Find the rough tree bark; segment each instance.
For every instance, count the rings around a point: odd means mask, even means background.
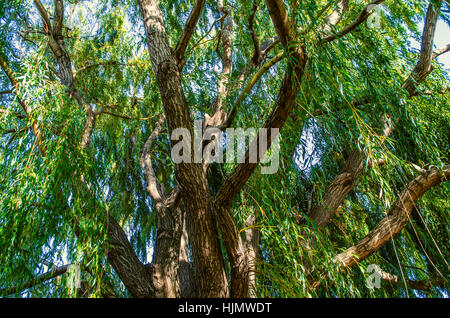
[[[188,195],[183,195],[188,212],[188,218],[194,263],[196,294],[200,297],[228,297],[228,291],[223,258],[216,230],[211,211],[210,193],[207,184],[206,177],[201,164],[195,163],[180,163],[175,166],[175,174],[182,191]],[[161,95],[170,135],[176,128],[186,128],[193,137],[193,129],[187,104],[181,82],[181,77],[176,60],[169,45],[161,12],[156,1],[152,0],[140,0],[139,3],[147,36],[148,47],[152,64],[157,80]],[[191,149],[193,149],[193,140],[191,140]]]
[[[408,224],[411,213],[422,195],[431,188],[449,180],[450,178],[450,166],[445,166],[441,168],[431,166],[428,170],[421,169],[421,174],[411,181],[408,184],[391,207],[386,216],[378,224],[378,225],[356,244],[345,251],[335,256],[334,260],[339,268],[344,269],[348,268],[360,262],[374,253],[388,242],[392,237],[398,233]],[[320,279],[315,278],[311,278],[310,282],[313,289],[318,289],[329,276],[325,273],[321,273]]]

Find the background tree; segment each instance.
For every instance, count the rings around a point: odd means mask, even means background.
[[[115,1],[11,1],[0,8],[0,84],[0,167],[0,292],[1,296],[44,297],[304,297],[308,296],[415,297],[448,295],[448,223],[449,135],[448,72],[437,60],[450,46],[434,46],[437,22],[449,23],[448,1],[302,1],[298,0],[194,1],[119,0]],[[170,134],[177,128],[186,128],[192,133],[195,120],[204,120],[204,127],[280,128],[280,168],[276,174],[261,174],[256,163],[249,163],[249,149],[244,163],[172,163]],[[374,263],[383,282],[379,288],[368,288],[365,282]],[[420,50],[414,49],[412,41],[420,42]]]

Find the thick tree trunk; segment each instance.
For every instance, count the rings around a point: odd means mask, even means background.
[[[187,213],[183,213],[183,230],[180,243],[179,262],[179,266],[178,275],[179,277],[180,295],[183,298],[192,298],[196,296],[195,291],[195,283],[193,275],[193,269],[189,260],[189,241],[187,219]]]
[[[228,290],[224,264],[216,229],[211,213],[210,194],[203,169],[201,164],[195,163],[181,163],[175,165],[175,174],[181,189],[188,213],[188,220],[190,231],[193,256],[195,266],[194,270],[197,296],[202,297],[228,297]],[[138,0],[143,17],[150,57],[160,91],[170,134],[177,128],[186,128],[193,137],[193,130],[188,107],[183,90],[177,61],[172,54],[172,50],[169,45],[160,9],[156,0]],[[190,149],[194,149],[192,139]]]

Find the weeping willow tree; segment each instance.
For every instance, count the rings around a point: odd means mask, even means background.
[[[443,297],[448,295],[449,259],[449,203],[448,199],[450,111],[448,99],[449,74],[437,58],[450,49],[434,45],[437,21],[450,22],[448,0],[383,1],[331,0],[216,0],[115,0],[111,1],[11,0],[0,7],[0,251],[0,296],[5,297]],[[201,120],[204,128],[213,127],[225,132],[229,128],[278,128],[279,167],[275,174],[262,174],[260,158],[252,162],[248,147],[243,162],[176,163],[171,154],[176,142],[170,138],[178,127],[193,133],[195,120]],[[262,138],[255,136],[251,145],[261,145]]]

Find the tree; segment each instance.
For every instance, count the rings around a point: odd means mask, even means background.
[[[448,224],[449,134],[448,73],[436,59],[450,49],[434,47],[437,21],[449,23],[448,2],[439,0],[402,2],[378,0],[367,3],[346,0],[330,1],[216,1],[196,0],[184,1],[128,0],[83,2],[33,0],[33,4],[16,0],[1,7],[1,117],[0,236],[1,252],[0,292],[1,296],[44,297],[255,297],[357,296],[370,297],[441,296],[448,292]],[[193,137],[197,121],[202,120],[202,128],[229,133],[228,128],[267,128],[267,137],[257,133],[244,151],[243,162],[195,162],[194,152],[183,153],[191,162],[173,160],[173,153],[181,139],[170,138],[181,128]],[[280,166],[275,174],[260,173],[262,154],[252,161],[252,149],[267,150],[279,156]],[[380,288],[367,287],[371,265],[377,265],[374,274],[383,281]],[[218,143],[218,134],[200,144],[200,152]],[[184,144],[195,150],[196,139],[183,137]],[[419,52],[411,47],[412,38],[421,43]]]

